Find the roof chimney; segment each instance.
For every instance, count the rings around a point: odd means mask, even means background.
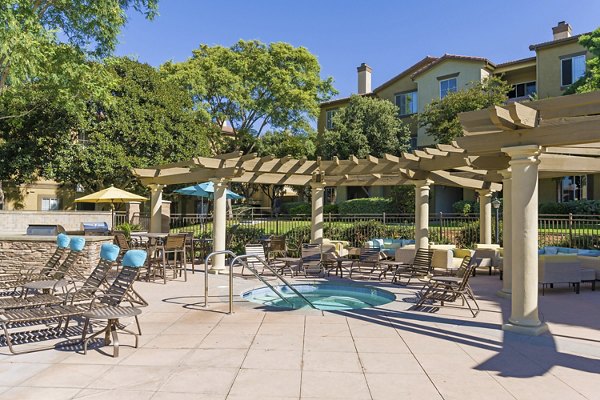
[[[371,75],[372,69],[366,63],[362,63],[357,69],[358,75],[358,94],[365,94],[371,92]]]
[[[560,21],[556,26],[552,28],[553,34],[553,40],[565,39],[566,38],[571,37],[572,33],[571,26],[567,23],[564,21]]]

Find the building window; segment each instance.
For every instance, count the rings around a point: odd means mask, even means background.
[[[413,92],[397,94],[395,97],[395,102],[399,109],[399,115],[404,116],[418,113],[417,112],[418,104],[418,95],[417,91],[413,91]]]
[[[536,92],[536,84],[535,80],[530,82],[521,83],[512,85],[511,89],[508,93],[508,98],[510,99],[526,97],[533,96]]]
[[[50,211],[59,210],[59,199],[57,198],[42,198],[41,205],[41,210],[44,211]]]
[[[330,130],[333,129],[333,117],[338,110],[336,109],[326,110],[326,129]]]
[[[588,198],[587,193],[587,177],[585,174],[580,176],[566,176],[561,179],[558,183],[558,202],[566,202],[570,201],[586,199]]]
[[[414,150],[418,148],[417,143],[418,145],[418,137],[416,136],[412,136],[410,139],[410,150]]]
[[[575,82],[585,74],[586,64],[586,60],[585,55],[579,55],[573,57],[565,58],[561,60],[561,85],[566,86],[570,85]]]
[[[449,79],[441,80],[440,83],[440,99],[442,99],[447,96],[448,93],[455,92],[457,91],[457,79],[455,78],[451,78]]]

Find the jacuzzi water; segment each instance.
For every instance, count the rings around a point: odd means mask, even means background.
[[[294,284],[294,288],[310,301],[318,310],[345,310],[367,308],[375,307],[389,303],[395,300],[395,295],[391,292],[370,286],[345,285],[322,283],[324,284]],[[298,296],[289,288],[285,286],[273,286],[287,301],[283,300],[278,296],[268,287],[262,287],[244,292],[241,296],[248,301],[261,304],[272,307],[289,308],[297,309],[310,307],[302,298]]]

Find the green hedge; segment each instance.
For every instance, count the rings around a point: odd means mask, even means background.
[[[388,213],[392,213],[396,212],[393,200],[388,198],[381,198],[373,197],[371,198],[364,198],[348,200],[338,204],[339,213],[343,215],[358,214],[380,214],[384,212]]]
[[[467,200],[463,200],[453,203],[452,208],[454,212],[465,215],[475,213],[479,213],[479,203],[475,201]]]
[[[600,214],[600,200],[580,200],[576,201],[572,201],[561,203],[551,202],[541,203],[539,206],[539,214],[568,214],[570,213],[578,215],[596,215]]]
[[[288,214],[293,215],[310,215],[312,211],[311,210],[311,205],[307,203],[301,203],[289,209]]]

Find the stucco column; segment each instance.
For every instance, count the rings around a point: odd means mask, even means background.
[[[226,198],[227,181],[220,179],[216,180],[213,180],[214,188],[213,230],[213,251],[219,251],[226,250],[226,225],[227,221],[226,216],[226,207],[227,203]],[[224,254],[220,254],[212,257],[212,264],[209,272],[218,274],[226,271]]]
[[[503,325],[503,330],[530,335],[539,335],[548,329],[546,324],[540,321],[538,313],[538,166],[541,147],[536,145],[526,145],[501,149],[512,158],[510,163],[512,174],[511,224],[512,235],[511,239],[512,251],[511,255],[512,267],[512,290],[511,315],[508,322]]]
[[[502,275],[503,273],[502,289],[497,292],[498,295],[504,297],[510,297],[512,289],[512,218],[511,210],[512,200],[512,186],[511,171],[509,167],[507,170],[500,171],[503,177],[503,225],[502,229],[503,247],[503,258]]]
[[[480,234],[479,243],[484,244],[492,244],[492,203],[492,191],[488,189],[481,189],[477,191],[479,195],[480,209],[480,213],[479,217],[480,221]]]
[[[322,244],[323,240],[323,213],[325,185],[322,183],[311,182],[311,189],[312,205],[311,216],[311,243]]]
[[[426,178],[426,180],[416,181],[415,184],[415,239],[416,249],[429,247],[428,231],[429,223],[429,203],[430,185],[434,182]]]
[[[150,232],[155,233],[160,233],[162,230],[162,191],[165,185],[159,184],[150,184],[149,187],[151,191],[150,223]]]

